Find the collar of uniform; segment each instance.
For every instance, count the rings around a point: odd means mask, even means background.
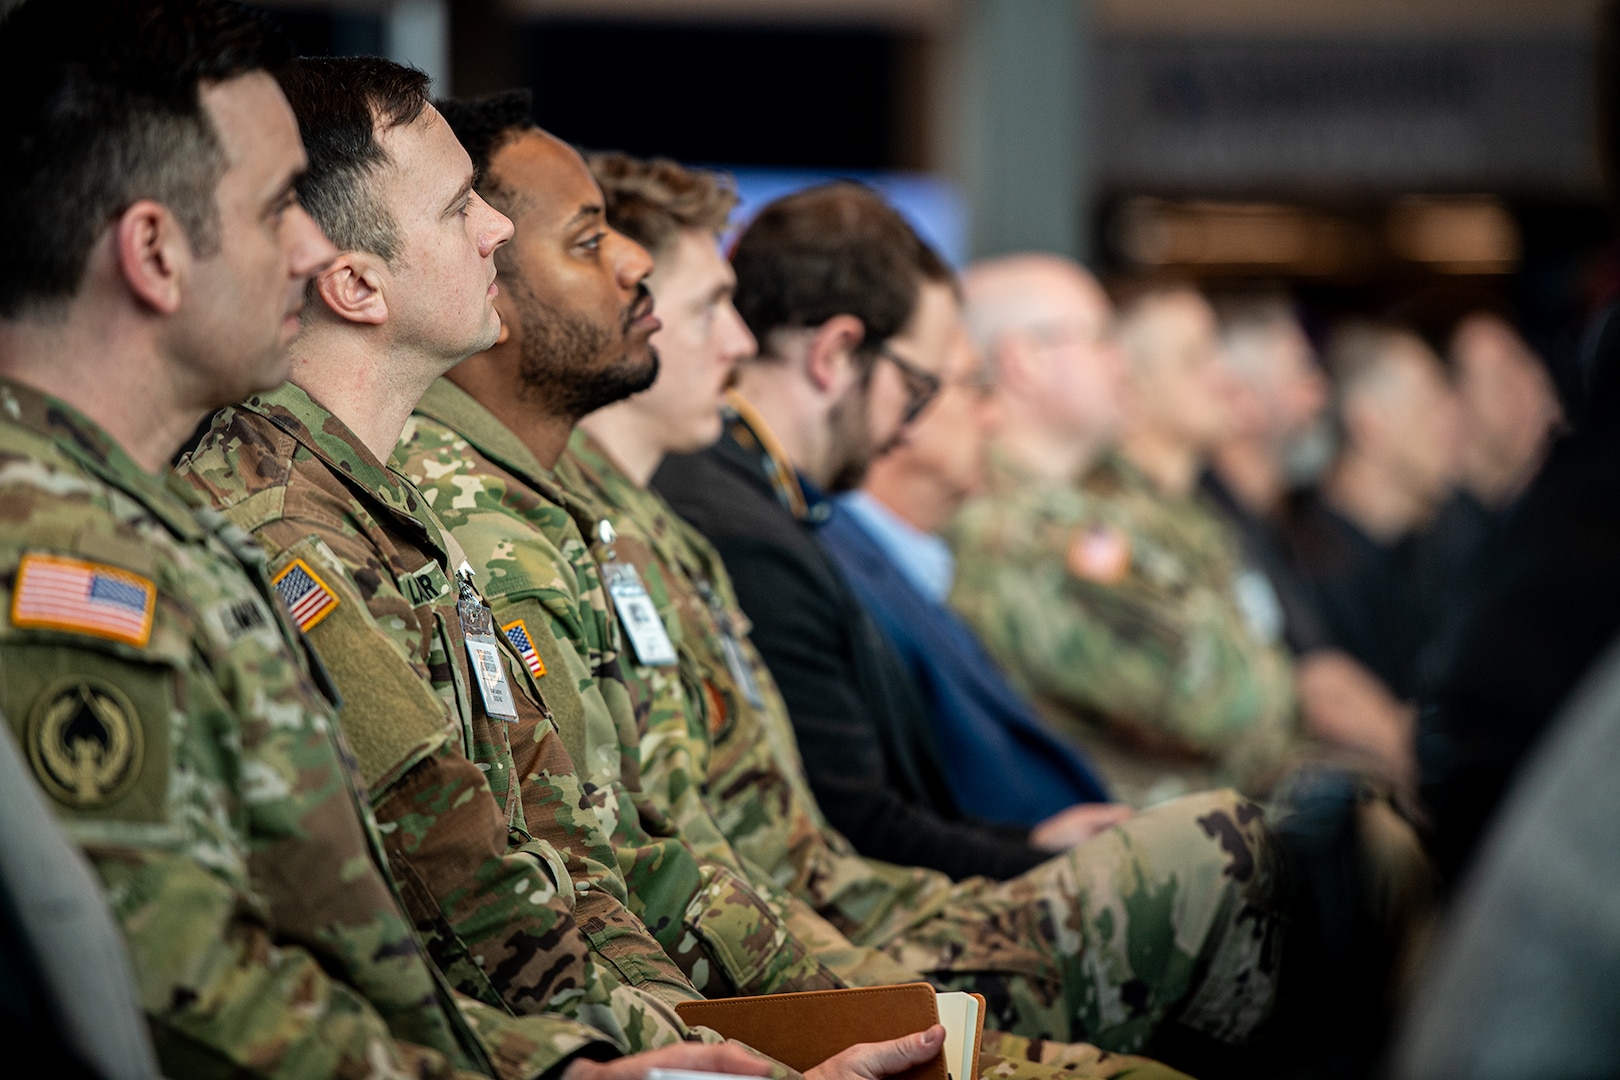
[[[38,434],[100,478],[135,498],[179,536],[194,538],[204,532],[194,513],[202,505],[199,497],[167,469],[159,476],[148,472],[135,462],[106,430],[72,406],[20,382],[0,377],[0,415],[7,421]]]
[[[695,564],[681,531],[682,521],[654,491],[636,484],[618,465],[598,440],[580,427],[570,440],[568,456],[578,463],[582,475],[592,483],[591,493],[616,524],[628,521],[658,558],[666,563],[703,576],[707,573]]]
[[[445,539],[432,519],[425,500],[410,482],[376,457],[342,420],[311,397],[304,389],[290,382],[252,398],[241,407],[264,417],[286,432],[339,476],[346,477],[389,510],[395,519],[421,533],[441,552],[448,550]]]
[[[800,476],[794,472],[790,459],[767,423],[755,408],[735,389],[726,394],[728,432],[739,445],[760,457],[763,473],[777,499],[796,519],[805,520],[809,506]]]
[[[1001,495],[1016,491],[1053,486],[1055,482],[1020,463],[998,446],[993,445],[987,455],[985,493],[989,495]]]
[[[449,428],[496,464],[521,478],[548,500],[561,504],[565,501],[558,489],[554,471],[546,469],[522,441],[498,418],[468,393],[447,378],[441,377],[431,387],[413,411]]]
[[[575,428],[554,472],[559,487],[563,494],[561,501],[593,548],[599,543],[608,551],[612,551],[615,532],[611,523],[611,504],[603,498],[603,483],[595,468],[595,457],[582,458],[577,451],[586,437],[581,429]]]
[[[1094,467],[1085,478],[1088,484],[1112,487],[1124,491],[1145,492],[1162,502],[1167,500],[1152,483],[1146,474],[1117,449],[1105,455]]]

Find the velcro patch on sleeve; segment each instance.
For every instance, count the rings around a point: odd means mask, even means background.
[[[539,678],[545,675],[546,667],[536,650],[524,620],[520,619],[502,626],[502,631],[519,654],[534,677]]]
[[[150,639],[155,611],[156,587],[150,579],[117,567],[64,556],[32,553],[24,554],[18,569],[11,611],[12,625],[74,632],[144,647]]]
[[[300,558],[296,558],[272,578],[272,584],[300,631],[308,631],[338,607],[339,598],[314,571]]]

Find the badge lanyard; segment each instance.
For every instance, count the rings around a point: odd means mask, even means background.
[[[479,685],[487,714],[511,722],[518,720],[514,696],[500,661],[500,650],[495,638],[493,617],[489,608],[472,584],[473,570],[465,561],[457,571],[458,591],[457,608],[474,676]]]
[[[753,674],[743,655],[735,629],[734,622],[708,580],[698,578],[696,584],[699,592],[710,608],[720,634],[722,650],[734,682],[739,687],[750,704],[756,708],[764,708],[764,700]]]

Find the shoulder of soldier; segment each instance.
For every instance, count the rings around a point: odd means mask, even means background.
[[[194,641],[206,639],[210,650],[223,653],[244,634],[259,633],[270,639],[265,662],[285,661],[274,615],[230,553],[211,542],[206,531],[178,537],[132,496],[68,458],[0,432],[0,500],[9,510],[0,526],[0,669],[0,702],[41,783],[59,803],[75,812],[162,828],[169,821],[169,768],[179,759],[170,742],[194,730],[174,726],[178,681],[192,676]]]
[[[1069,531],[1104,520],[1099,503],[1074,485],[1032,484],[976,497],[964,505],[943,534],[959,558],[1002,557],[1061,549]]]
[[[260,522],[281,516],[294,468],[294,457],[300,448],[294,437],[264,417],[244,409],[231,408],[219,411],[202,439],[177,465],[176,473],[239,527],[253,533]]]

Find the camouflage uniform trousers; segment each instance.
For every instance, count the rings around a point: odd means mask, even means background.
[[[960,884],[938,914],[884,942],[870,942],[942,987],[984,993],[994,1027],[1028,1036],[1088,1041],[1118,1051],[1140,1051],[1164,1024],[1179,1025],[1224,1043],[1242,1043],[1253,1035],[1274,1006],[1284,926],[1278,913],[1279,856],[1266,840],[1260,808],[1231,792],[1211,792],[1145,812],[1008,883],[978,879]]]

